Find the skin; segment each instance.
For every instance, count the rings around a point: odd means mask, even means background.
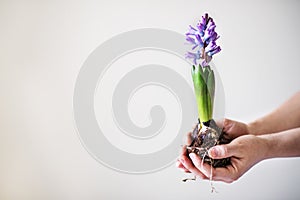
[[[224,120],[223,123],[218,123],[219,126],[223,124],[223,128],[229,138],[233,139],[231,143],[224,145],[219,145],[212,148],[208,151],[209,156],[216,159],[231,157],[231,164],[225,167],[212,169],[212,176],[214,181],[222,181],[227,183],[231,183],[237,180],[253,166],[262,160],[279,157],[300,157],[300,92],[298,92],[275,110],[269,114],[248,124],[227,119]],[[182,149],[176,165],[180,169],[187,173],[192,173],[202,179],[209,179],[211,171],[211,166],[202,162],[201,158],[192,153],[187,156],[186,144]],[[187,138],[187,145],[191,143],[190,134],[192,133],[188,133]]]

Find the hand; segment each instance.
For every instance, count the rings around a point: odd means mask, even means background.
[[[219,127],[222,128],[222,129],[228,137],[232,140],[240,136],[250,134],[249,126],[247,124],[240,122],[224,118],[226,119],[219,121],[216,122]]]
[[[208,179],[209,176],[207,176],[196,168],[194,164],[192,163],[187,154],[186,146],[190,144],[191,142],[191,133],[190,131],[187,135],[187,145],[186,145],[182,147],[180,155],[176,163],[176,166],[180,169],[187,173],[191,173],[191,172],[203,179]],[[224,121],[217,121],[218,126],[221,127],[226,134],[228,138],[233,139],[242,135],[244,135],[249,134],[249,130],[247,125],[243,123],[227,119],[224,119]],[[194,126],[192,130],[196,127]]]
[[[212,168],[208,163],[203,163],[200,157],[193,153],[192,152],[189,156],[193,162],[184,159],[182,164],[188,170],[201,177],[204,175],[205,180],[212,174],[212,179],[217,181],[221,181],[229,183],[235,181],[240,177],[254,165],[260,161],[266,158],[266,153],[268,149],[267,143],[263,137],[251,135],[244,135],[233,140],[231,143],[223,145],[219,145],[211,148],[208,153],[211,158],[218,159],[229,157],[231,157],[231,164],[225,167],[216,168]]]
[[[192,141],[192,136],[191,138],[192,132],[196,127],[199,124],[195,124],[192,128],[192,131],[187,133],[187,137],[186,142],[187,145],[184,145],[181,149],[181,150],[178,160],[177,158],[176,166],[183,171],[187,173],[191,173],[192,171],[195,175],[196,173],[196,169],[190,169],[194,166],[193,165],[191,161],[187,156],[188,156],[187,148],[186,147],[190,145]],[[200,172],[198,172],[198,176],[202,178],[203,179],[207,179],[207,177],[203,174]],[[185,163],[189,164],[189,167],[185,167],[183,164],[186,159],[187,162]]]

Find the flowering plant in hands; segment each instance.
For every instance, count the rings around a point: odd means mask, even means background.
[[[189,30],[186,34],[186,41],[192,45],[192,52],[187,52],[186,58],[192,59],[193,63],[192,70],[192,75],[198,111],[198,124],[192,134],[192,143],[187,148],[189,153],[193,152],[199,155],[203,161],[208,163],[215,167],[222,167],[228,165],[230,162],[230,158],[216,160],[209,157],[207,153],[210,148],[216,145],[231,142],[225,136],[221,129],[218,127],[213,119],[213,109],[215,94],[215,78],[214,73],[209,64],[213,56],[221,51],[221,47],[216,44],[219,36],[215,31],[216,26],[212,18],[205,14],[198,23],[196,27],[189,25]]]

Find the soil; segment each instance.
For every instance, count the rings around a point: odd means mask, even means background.
[[[218,167],[224,167],[230,164],[230,158],[218,159],[213,159],[208,156],[208,150],[212,147],[216,145],[229,143],[231,140],[228,138],[226,138],[226,133],[222,131],[222,129],[218,127],[215,121],[211,120],[202,124],[201,130],[199,127],[200,125],[199,121],[198,124],[195,128],[192,133],[192,144],[187,147],[188,153],[195,153],[200,156],[203,161],[211,165],[215,168]]]

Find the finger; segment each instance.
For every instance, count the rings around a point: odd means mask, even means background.
[[[211,174],[210,169],[211,168],[208,164],[203,162],[203,161],[199,156],[194,153],[190,153],[189,156],[191,159],[195,167],[203,174],[207,177],[210,177]]]
[[[233,123],[235,123],[232,120],[224,118],[225,119],[220,119],[216,121],[217,126],[221,129],[223,133],[223,137],[227,139],[231,140],[237,137],[232,131],[231,133],[231,128]]]
[[[223,129],[224,125],[224,121],[227,119],[223,118],[225,119],[220,119],[216,120],[216,123],[219,128]]]
[[[232,166],[228,166],[226,167],[214,168],[213,170],[212,179],[215,181],[222,181],[228,183],[232,183],[232,182],[237,180],[239,176],[238,177],[238,173]]]
[[[183,165],[179,159],[176,161],[176,167],[183,169],[185,169],[186,171],[186,169]]]
[[[183,145],[180,152],[180,156],[185,155],[187,155],[187,145]]]
[[[223,123],[222,127],[223,125],[223,131],[227,133],[228,131],[230,133],[232,131],[230,131],[234,123],[234,121],[226,118],[224,118]]]
[[[218,145],[213,147],[208,150],[208,154],[211,158],[215,159],[219,159],[231,157],[236,153],[236,147],[230,143],[228,144],[222,145]]]
[[[229,137],[233,139],[243,135],[249,134],[249,131],[247,125],[244,123],[228,119],[224,119],[223,126],[223,131],[227,134],[231,136]]]
[[[188,171],[180,161],[181,158],[187,155],[187,147],[186,149],[187,145],[183,145],[185,146],[182,146],[180,153],[178,160],[177,158],[176,166],[186,172],[189,172],[189,169]]]
[[[207,177],[208,177],[215,181],[222,181],[228,183],[230,183],[237,179],[233,178],[236,176],[232,167],[225,167],[215,168],[208,164],[204,162],[203,163],[201,158],[200,160],[200,157],[193,153],[191,153],[190,156],[192,159],[193,163],[198,170]]]
[[[208,179],[204,174],[195,167],[190,159],[186,156],[182,156],[180,160],[180,161],[186,169],[197,176],[202,179]]]
[[[186,144],[189,145],[192,143],[192,134],[190,131],[187,135],[186,140]]]
[[[189,170],[188,171],[178,159],[176,162],[176,167],[185,172],[186,173],[191,173]]]

